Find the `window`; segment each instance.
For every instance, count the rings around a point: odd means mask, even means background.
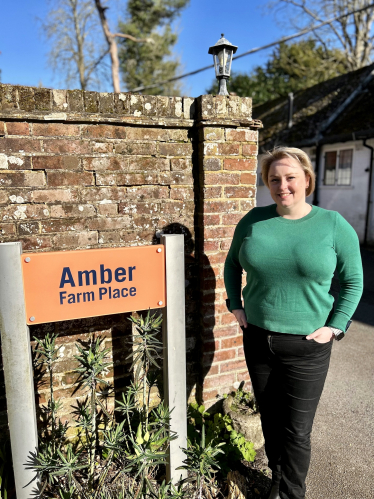
[[[353,149],[345,149],[338,151],[329,151],[325,153],[325,162],[324,185],[351,185],[352,163],[353,153]]]

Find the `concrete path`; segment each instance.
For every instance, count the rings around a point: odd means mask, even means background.
[[[312,460],[307,482],[307,492],[306,499],[374,499],[374,250],[362,250],[364,267],[365,285],[364,294],[347,337],[340,342],[334,343],[330,369],[315,420],[312,438]]]

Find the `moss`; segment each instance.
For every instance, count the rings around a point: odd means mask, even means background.
[[[45,111],[50,111],[52,107],[51,94],[51,90],[42,88],[37,88],[35,89],[34,90],[35,108],[36,110]]]
[[[68,90],[68,98],[69,110],[75,112],[82,112],[84,111],[82,90]]]
[[[88,91],[84,91],[83,94],[84,102],[84,106],[85,112],[90,113],[98,113],[99,111],[98,98],[98,93],[96,92]]]

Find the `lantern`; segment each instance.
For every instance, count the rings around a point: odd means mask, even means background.
[[[228,95],[226,83],[226,80],[230,78],[232,60],[233,56],[236,52],[238,47],[231,44],[228,40],[224,38],[224,34],[222,34],[221,37],[215,45],[210,47],[208,53],[213,55],[216,77],[219,81],[219,91],[218,95]]]

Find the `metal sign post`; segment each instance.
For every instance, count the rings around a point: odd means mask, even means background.
[[[164,310],[163,331],[163,341],[165,349],[164,358],[164,391],[166,403],[173,411],[171,415],[171,431],[178,435],[178,439],[172,441],[168,449],[169,459],[167,470],[167,480],[172,480],[175,484],[180,477],[185,478],[188,473],[184,470],[177,470],[186,457],[181,448],[187,448],[186,370],[185,321],[185,281],[184,258],[184,235],[163,235],[160,242],[165,245],[166,261],[166,298],[167,306]]]
[[[8,415],[17,499],[29,499],[38,489],[37,475],[34,471],[26,469],[25,464],[37,449],[37,427],[29,328],[27,324],[59,321],[74,318],[132,311],[134,303],[143,310],[149,308],[164,308],[163,330],[164,348],[164,380],[165,402],[172,411],[170,426],[171,432],[177,434],[178,438],[170,443],[167,471],[167,478],[175,483],[182,477],[186,477],[186,472],[177,469],[186,457],[180,448],[187,448],[186,373],[185,315],[184,235],[163,235],[162,245],[136,248],[123,248],[54,253],[29,253],[21,256],[22,247],[20,242],[0,244],[0,328]],[[47,305],[52,296],[52,306]]]
[[[21,261],[22,245],[18,242],[0,244],[0,325],[2,352],[8,415],[17,499],[29,499],[37,488],[36,473],[25,468],[25,464],[30,456],[30,452],[36,452],[37,446],[37,429],[32,364],[29,329],[26,324],[26,318]]]

